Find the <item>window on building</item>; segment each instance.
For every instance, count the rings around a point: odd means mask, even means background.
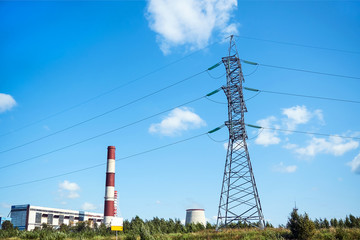
[[[41,218],[42,214],[37,212],[36,215],[35,219],[35,223],[40,224],[41,222]]]
[[[64,215],[59,215],[59,225],[63,224],[64,222]]]
[[[74,224],[74,216],[69,216],[69,222],[70,226],[72,224]]]
[[[52,225],[53,223],[53,214],[48,214],[47,220],[47,224],[48,224]]]

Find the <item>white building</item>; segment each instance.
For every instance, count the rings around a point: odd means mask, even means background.
[[[45,223],[54,228],[56,228],[63,224],[69,225],[70,224],[75,224],[81,221],[90,221],[93,223],[101,224],[103,221],[103,214],[81,211],[68,210],[35,206],[32,206],[29,204],[25,205],[12,205],[10,214],[11,218],[11,221],[13,225],[21,230],[32,230],[36,227],[41,227],[41,223]]]

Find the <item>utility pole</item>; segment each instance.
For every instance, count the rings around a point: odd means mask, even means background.
[[[217,221],[217,229],[228,226],[231,223],[236,223],[240,221],[244,223],[253,224],[263,229],[265,224],[259,197],[252,168],[247,146],[246,142],[247,136],[244,119],[244,114],[247,110],[243,95],[243,88],[242,84],[244,80],[240,61],[236,47],[235,41],[232,34],[230,38],[229,56],[221,58],[226,70],[227,80],[227,85],[222,87],[227,98],[228,104],[228,119],[225,123],[229,130],[229,138],[225,166],[219,205]]]

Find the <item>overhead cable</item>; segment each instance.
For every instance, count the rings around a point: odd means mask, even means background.
[[[10,188],[13,187],[35,183],[44,181],[64,176],[76,173],[81,172],[95,168],[106,165],[106,161],[102,163],[72,171],[60,174],[54,175],[49,177],[33,180],[20,183],[3,186],[0,186],[0,189]],[[158,147],[154,148],[141,152],[137,153],[121,158],[114,160],[117,161],[121,161],[134,157],[141,155],[158,150],[171,146],[184,142],[203,136],[203,135],[210,134],[222,128],[225,125],[221,125],[221,126],[207,132],[194,136],[184,139],[171,143]]]
[[[307,95],[299,94],[284,92],[271,91],[258,89],[246,87],[244,87],[245,90],[257,92],[258,94],[262,92],[267,93],[275,94],[292,96],[309,98],[327,100],[336,101],[354,103],[360,103],[360,101],[343,99],[335,98],[324,97],[318,96]]]
[[[310,70],[295,68],[286,67],[282,66],[272,65],[259,63],[242,59],[240,59],[243,63],[252,65],[256,65],[268,67],[281,69],[294,71],[303,72],[314,74],[330,76],[334,77],[338,77],[352,79],[360,79],[360,77],[343,75],[323,72],[314,71]]]
[[[158,68],[143,75],[133,80],[127,82],[123,84],[104,92],[99,94],[84,101],[64,109],[56,113],[47,116],[43,118],[29,123],[23,126],[5,133],[1,134],[0,133],[0,137],[2,137],[13,133],[29,127],[59,115],[79,107],[95,100],[111,93],[118,90],[131,84],[147,77],[162,70],[175,64],[203,50],[208,48],[221,42],[222,41],[218,41],[211,44],[210,44],[203,48],[197,50],[185,56]]]
[[[104,116],[113,112],[120,109],[135,103],[161,92],[177,85],[197,76],[205,72],[209,71],[209,69],[206,69],[193,75],[174,83],[155,91],[151,93],[136,99],[120,106],[114,108],[103,113],[99,114],[95,116],[82,121],[70,126],[65,128],[49,134],[33,140],[27,142],[10,148],[5,150],[0,151],[0,154],[14,150],[20,148],[47,138],[66,131],[96,119],[100,117]]]
[[[341,49],[331,48],[322,47],[309,45],[302,44],[289,42],[282,41],[278,41],[267,39],[258,38],[246,36],[241,35],[241,36],[238,35],[235,37],[240,38],[254,40],[266,42],[276,43],[279,44],[296,46],[301,47],[317,49],[332,51],[342,52],[347,53],[356,54],[360,54],[360,52],[358,51],[353,51]]]
[[[286,129],[282,129],[276,128],[266,127],[250,124],[244,124],[247,125],[249,127],[260,129],[270,130],[286,132],[296,133],[305,134],[317,135],[322,136],[333,137],[337,137],[341,138],[348,139],[360,140],[360,137],[354,137],[338,135],[323,133],[310,132],[304,131],[290,130]]]
[[[169,109],[160,112],[152,115],[133,122],[119,127],[102,133],[92,137],[88,138],[82,140],[50,151],[45,153],[41,154],[16,162],[5,165],[0,167],[0,169],[3,169],[12,166],[20,164],[35,159],[54,153],[63,150],[83,143],[103,136],[120,130],[125,128],[139,123],[154,117],[165,113],[175,109],[181,107],[199,100],[208,96],[209,95],[210,96],[220,91],[220,88],[206,95],[192,100]]]

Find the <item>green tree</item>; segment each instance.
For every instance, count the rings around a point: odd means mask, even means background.
[[[175,219],[175,225],[174,229],[175,233],[183,233],[185,231],[184,226],[181,222],[180,219]]]
[[[326,229],[330,228],[330,226],[329,221],[325,218],[323,222],[324,228],[328,228]]]
[[[350,220],[348,216],[346,216],[344,224],[345,224],[345,227],[350,228],[351,228],[351,224]]]
[[[87,229],[86,222],[80,221],[81,222],[77,222],[75,226],[75,232],[85,232]]]
[[[288,220],[287,226],[290,230],[292,234],[292,235],[295,239],[304,240],[311,239],[311,238],[314,234],[315,227],[314,223],[310,220],[307,214],[301,215],[298,214],[296,209],[294,209],[291,214]]]
[[[336,228],[338,226],[338,222],[336,218],[334,218],[330,220],[330,223],[332,227]]]
[[[144,225],[144,221],[138,216],[137,216],[131,220],[130,224],[130,228],[132,232],[136,234],[140,234],[141,231],[141,227]]]
[[[359,228],[360,226],[360,224],[359,219],[358,219],[351,214],[349,215],[350,223],[351,228]]]
[[[96,231],[98,232],[96,233],[102,236],[107,236],[111,234],[111,231],[109,227],[108,229],[104,223],[101,223],[97,229]],[[127,226],[126,223],[129,224],[129,221],[125,220],[124,223],[124,230],[127,229],[129,229],[128,224]],[[125,227],[126,226],[126,229]]]
[[[217,226],[213,225],[209,222],[207,222],[206,225],[206,229],[215,229],[216,227]]]
[[[59,231],[66,233],[68,233],[70,228],[69,226],[65,224],[61,224],[59,227]]]
[[[6,231],[14,229],[13,224],[11,223],[12,222],[7,220],[3,222],[1,226],[2,226],[2,230],[5,230]]]
[[[268,228],[274,228],[274,226],[270,223],[267,221],[266,220],[265,227]]]
[[[316,229],[320,229],[321,225],[320,227],[320,222],[317,218],[314,220],[314,224]]]

